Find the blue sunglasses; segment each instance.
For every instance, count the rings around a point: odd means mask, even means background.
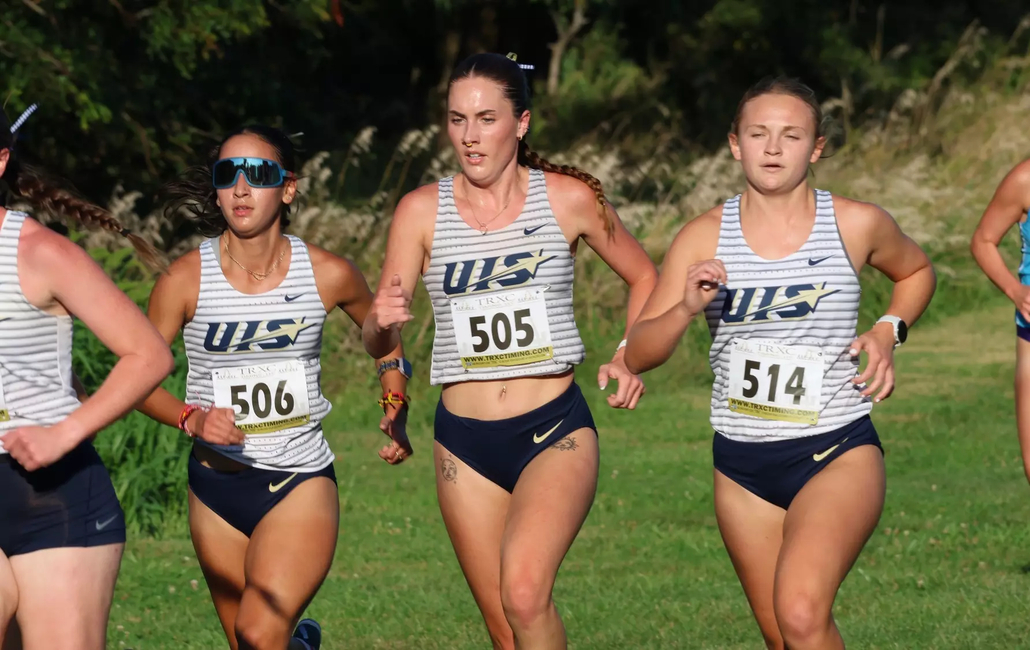
[[[259,158],[247,157],[219,159],[212,167],[212,181],[215,189],[225,189],[235,185],[239,175],[243,174],[248,184],[254,188],[270,188],[282,186],[288,178],[292,178],[292,174],[284,169],[277,161]]]

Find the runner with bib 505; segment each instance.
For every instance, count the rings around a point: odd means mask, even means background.
[[[400,325],[412,318],[407,306],[420,272],[431,299],[436,323],[430,383],[445,386],[436,413],[434,450],[440,508],[463,572],[484,617],[495,648],[544,650],[566,648],[565,632],[551,595],[555,576],[592,504],[598,474],[598,442],[589,408],[572,374],[585,357],[573,314],[574,254],[581,238],[629,284],[628,328],[649,294],[657,277],[653,263],[610,208],[597,179],[575,168],[552,165],[530,150],[525,140],[530,121],[527,79],[518,63],[498,54],[477,54],[460,63],[451,76],[448,99],[448,132],[461,166],[461,174],[415,190],[404,197],[393,216],[377,301],[364,329],[366,349],[376,357],[398,345]],[[607,399],[612,408],[635,408],[644,384],[624,368],[622,345],[614,345],[615,357],[600,368],[599,387],[616,378],[619,390]]]

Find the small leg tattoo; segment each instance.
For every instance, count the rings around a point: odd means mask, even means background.
[[[441,474],[445,481],[456,483],[457,473],[458,469],[454,461],[449,458],[446,458],[441,461]]]
[[[551,446],[561,451],[569,451],[576,450],[579,446],[577,443],[575,438],[571,436],[568,436],[559,440]]]

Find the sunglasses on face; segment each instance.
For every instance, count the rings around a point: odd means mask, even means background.
[[[212,180],[215,189],[226,189],[235,185],[239,175],[243,174],[246,181],[252,188],[271,188],[281,186],[287,179],[292,178],[292,174],[284,169],[278,162],[262,158],[243,157],[239,158],[229,158],[218,160],[212,167]]]

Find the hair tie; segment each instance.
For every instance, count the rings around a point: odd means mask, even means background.
[[[34,103],[26,109],[12,125],[9,132],[13,135],[28,119],[38,108],[38,104]]]
[[[517,54],[513,52],[509,52],[506,57],[510,60],[517,63],[520,68],[524,70],[534,70],[535,66],[531,64],[522,64],[517,62]]]
[[[132,234],[130,229],[126,228],[122,228],[118,233],[124,237],[128,237]]]

